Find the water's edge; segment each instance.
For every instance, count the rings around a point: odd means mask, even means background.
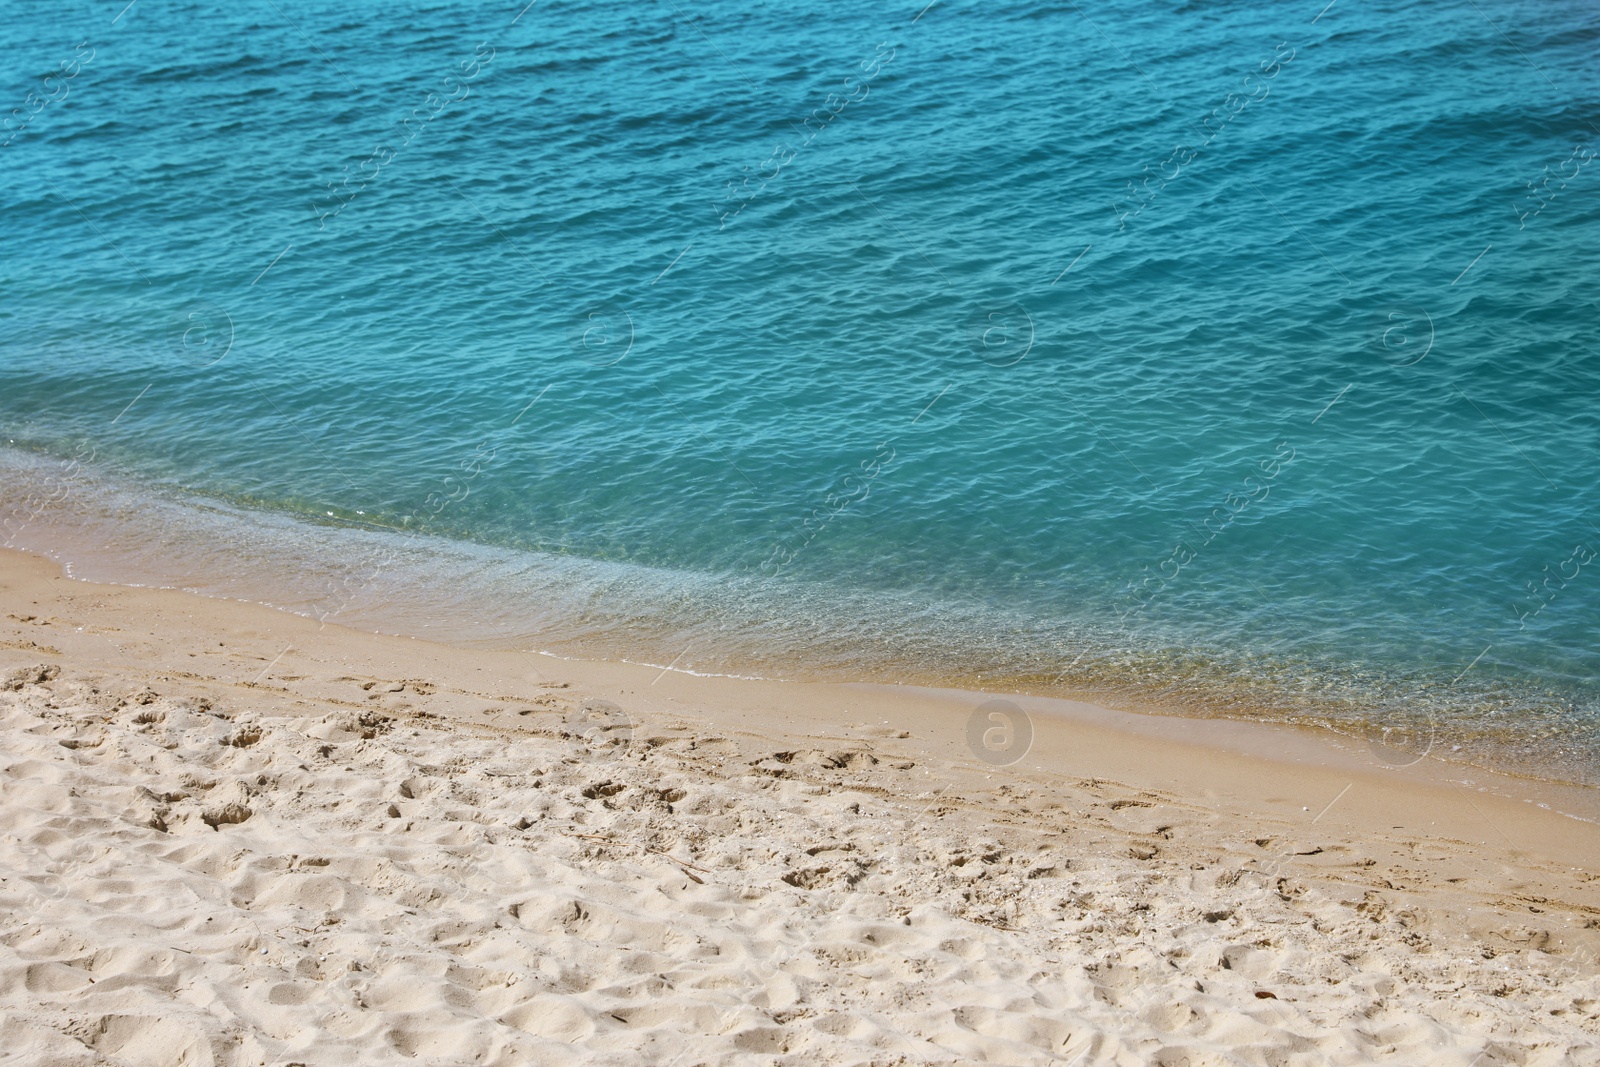
[[[1449,688],[1382,677],[1332,676],[1318,665],[1276,664],[1243,672],[1233,663],[1157,648],[1097,648],[1091,634],[1045,670],[1018,623],[953,606],[877,601],[840,602],[817,590],[778,590],[612,562],[544,554],[358,526],[327,514],[322,522],[119,480],[85,463],[0,449],[5,545],[52,558],[73,578],[109,584],[178,589],[210,597],[253,602],[365,631],[422,638],[456,646],[538,652],[565,658],[633,663],[702,676],[888,684],[1077,700],[1132,713],[1311,727],[1353,739],[1380,763],[1403,768],[1427,756],[1540,782],[1593,785],[1592,730],[1583,721],[1556,721],[1565,733],[1526,715],[1496,721],[1497,709],[1451,702]],[[833,630],[829,621],[854,612],[849,629]],[[874,632],[881,640],[864,648],[858,635]]]

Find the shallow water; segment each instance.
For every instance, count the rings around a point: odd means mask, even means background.
[[[52,551],[84,573],[248,596],[361,625],[731,673],[806,674],[1104,694],[1191,711],[1424,730],[1447,750],[1587,780],[1600,765],[1596,488],[1600,243],[1598,12],[1584,3],[1371,5],[917,5],[863,12],[712,4],[384,7],[329,2],[210,12],[150,5],[16,5],[0,31],[12,117],[0,151],[5,240],[0,246],[4,541]]]

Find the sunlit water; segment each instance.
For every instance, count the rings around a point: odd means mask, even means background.
[[[1001,690],[1095,693],[1183,710],[1412,730],[1440,750],[1585,779],[1600,767],[1600,534],[1591,515],[1600,463],[1600,72],[1600,10],[1588,3],[1017,4],[750,10],[733,3],[471,5],[243,4],[219,11],[147,1],[131,5],[20,3],[0,23],[8,122],[0,151],[0,422],[5,542],[52,551],[87,576],[156,581],[259,599],[361,625],[734,673],[950,682]]]

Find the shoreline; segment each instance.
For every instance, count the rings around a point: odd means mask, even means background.
[[[823,588],[770,589],[738,580],[354,525],[344,519],[256,509],[251,504],[134,482],[81,468],[63,498],[38,505],[12,541],[64,563],[74,577],[151,588],[187,588],[206,596],[239,598],[370,631],[433,638],[476,648],[539,648],[564,658],[641,661],[689,668],[702,675],[838,681],[876,680],[984,692],[1018,692],[1180,718],[1304,725],[1356,739],[1385,732],[1432,733],[1433,751],[1474,768],[1560,784],[1592,783],[1600,763],[1600,737],[1582,693],[1539,689],[1516,676],[1443,684],[1471,655],[1437,679],[1355,659],[1300,661],[1220,647],[1187,646],[1180,635],[1143,638],[1061,630],[1066,623],[1005,614],[964,602],[942,606],[876,592],[857,596]],[[29,511],[23,483],[34,484],[52,464],[18,452],[7,459],[24,478],[0,499]]]
[[[1437,760],[1380,767],[1308,730],[1144,716],[1047,698],[1004,697],[1033,743],[1012,763],[973,748],[973,716],[992,696],[880,685],[701,678],[655,668],[464,648],[358,631],[251,603],[67,579],[47,558],[0,552],[0,725],[9,759],[0,771],[0,901],[24,916],[22,949],[0,949],[0,989],[28,990],[28,1005],[0,991],[0,1031],[44,1056],[113,1017],[102,1053],[171,1026],[218,1062],[334,1062],[333,1047],[363,1057],[474,1049],[484,1062],[1045,1063],[1247,1063],[1233,1054],[1320,1055],[1304,1062],[1479,1064],[1491,1050],[1575,1065],[1600,1042],[1600,834],[1600,827],[1499,792],[1507,782],[1462,784]],[[62,960],[97,951],[94,977],[125,976],[98,993]],[[143,959],[206,995],[176,1006]]]
[[[1070,757],[1062,732],[1081,728],[1100,735],[1097,752],[1109,752],[1121,745],[1191,745],[1213,757],[1257,758],[1273,765],[1313,766],[1371,782],[1396,781],[1436,790],[1487,793],[1600,827],[1600,787],[1449,760],[1438,737],[1410,737],[1400,750],[1320,725],[1198,715],[1155,705],[1118,707],[1086,697],[1069,697],[882,681],[802,680],[677,669],[674,665],[497,648],[469,643],[460,645],[408,633],[374,631],[313,617],[248,598],[226,598],[164,585],[129,585],[73,577],[68,565],[28,550],[0,549],[0,568],[10,574],[16,556],[53,569],[74,584],[190,598],[291,617],[318,630],[328,629],[392,641],[416,641],[464,656],[508,657],[552,664],[552,673],[564,673],[612,700],[640,684],[653,690],[667,677],[679,680],[661,691],[669,701],[690,702],[731,713],[733,692],[761,704],[794,707],[811,693],[827,694],[807,709],[833,709],[859,692],[864,706],[913,718],[941,708],[947,737],[965,736],[953,718],[987,701],[1009,701],[1041,726],[1054,726],[1035,740],[1057,768]],[[670,705],[645,702],[646,713],[666,713]]]

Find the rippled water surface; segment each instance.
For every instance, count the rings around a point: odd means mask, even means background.
[[[1600,8],[1581,2],[819,5],[537,3],[508,5],[251,2],[217,7],[143,0],[131,5],[13,3],[0,27],[6,126],[0,151],[0,416],[5,542],[48,550],[99,576],[161,580],[396,629],[721,671],[927,681],[1110,694],[1185,710],[1421,730],[1445,747],[1583,778],[1600,768],[1600,531],[1592,515],[1600,469]]]

